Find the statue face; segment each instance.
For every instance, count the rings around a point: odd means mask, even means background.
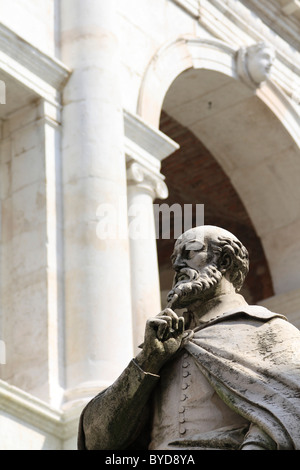
[[[252,78],[255,82],[259,83],[267,79],[270,73],[271,68],[275,58],[274,53],[269,47],[263,47],[258,50],[249,51],[248,56],[248,69],[250,74]]]
[[[207,245],[204,240],[193,239],[191,240],[185,240],[183,238],[181,243],[175,245],[174,251],[171,258],[174,271],[179,271],[181,267],[189,267],[195,269],[200,269],[206,265],[207,261],[208,254],[207,249]]]
[[[217,267],[217,255],[210,250],[208,244],[203,237],[186,237],[184,236],[176,242],[172,258],[172,262],[175,273],[172,289],[168,295],[168,301],[177,297],[173,304],[174,309],[184,307],[210,293],[223,277]]]

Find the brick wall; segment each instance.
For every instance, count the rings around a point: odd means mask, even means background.
[[[256,302],[274,295],[271,276],[260,240],[257,236],[250,218],[229,179],[215,159],[198,139],[188,130],[163,111],[161,117],[160,130],[180,144],[180,149],[162,162],[162,172],[166,178],[166,183],[169,189],[169,198],[164,201],[154,201],[160,204],[165,202],[171,205],[175,203],[190,204],[195,208],[196,204],[204,204],[204,223],[208,225],[216,225],[228,230],[237,236],[250,252],[250,271],[248,275],[242,292],[249,302]],[[170,240],[158,239],[157,242],[162,290],[169,289],[171,276],[170,269],[170,259],[175,239],[171,238]]]

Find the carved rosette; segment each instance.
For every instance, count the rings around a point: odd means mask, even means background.
[[[127,180],[129,186],[135,186],[137,189],[142,190],[150,194],[151,194],[153,200],[157,198],[162,199],[166,199],[168,196],[168,190],[167,186],[163,180],[163,175],[152,171],[140,164],[136,162],[131,162],[127,169]]]

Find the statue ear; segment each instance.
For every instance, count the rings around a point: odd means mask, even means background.
[[[232,265],[232,260],[231,256],[227,253],[226,252],[221,254],[219,261],[219,268],[222,273],[225,273]]]

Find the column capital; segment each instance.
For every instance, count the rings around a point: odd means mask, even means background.
[[[129,186],[134,186],[150,193],[153,199],[157,198],[162,199],[166,199],[168,196],[168,189],[162,174],[157,172],[151,171],[147,168],[139,163],[131,160],[127,165],[127,180]]]
[[[161,161],[170,155],[179,148],[179,145],[159,130],[149,125],[138,116],[133,114],[123,109],[125,137],[125,150],[127,165],[127,180],[129,185],[135,185],[141,189],[148,191],[152,195],[153,199],[157,198],[164,199],[168,197],[168,190],[164,180],[164,176],[160,173]]]
[[[159,171],[161,167],[161,161],[180,148],[178,144],[158,129],[148,124],[139,116],[131,113],[124,109],[123,112],[125,140],[125,152],[127,160],[134,160],[151,170]]]

